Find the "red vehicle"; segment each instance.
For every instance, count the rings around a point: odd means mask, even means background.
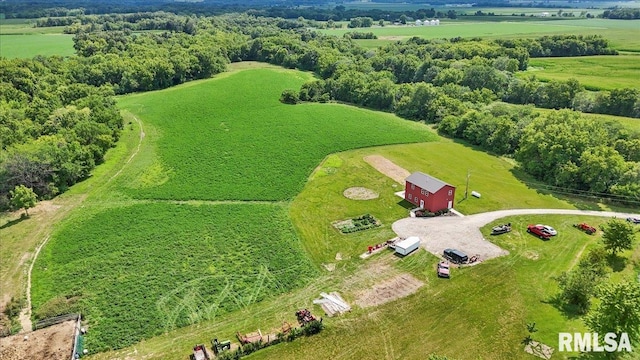
[[[211,359],[206,349],[205,345],[201,344],[193,346],[193,354],[189,356],[191,360],[207,360]]]
[[[579,224],[574,224],[574,227],[578,228],[578,229],[583,231],[590,235],[594,234],[597,230],[596,228],[585,223],[581,223]]]
[[[545,240],[549,240],[552,236],[546,229],[543,225],[528,225],[527,229],[527,233],[528,232],[537,236],[541,239]]]

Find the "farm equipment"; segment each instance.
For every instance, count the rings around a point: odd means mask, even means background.
[[[511,231],[511,223],[506,223],[508,224],[505,224],[493,227],[492,230],[491,235],[497,235],[507,233]]]
[[[301,310],[300,310],[295,313],[298,321],[301,326],[305,326],[308,323],[316,320],[315,315],[314,317],[308,309],[303,309]]]
[[[238,332],[236,333],[237,337],[241,344],[245,344],[261,342],[263,339],[260,329],[259,329],[255,332],[246,334],[242,334]]]
[[[217,338],[216,338],[212,340],[212,349],[215,355],[217,356],[220,352],[231,349],[231,342],[230,340],[226,340],[221,342],[219,342]]]
[[[579,224],[574,224],[574,227],[585,232],[590,235],[594,234],[597,230],[596,228],[585,223],[581,223]]]
[[[193,348],[193,353],[190,357],[191,360],[209,360],[210,358],[209,354],[208,353],[204,344],[198,344],[200,345],[195,345]]]

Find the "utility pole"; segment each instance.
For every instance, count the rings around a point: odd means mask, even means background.
[[[469,181],[470,176],[470,172],[468,168],[466,182],[466,187],[465,192],[464,199],[467,199],[468,195]]]

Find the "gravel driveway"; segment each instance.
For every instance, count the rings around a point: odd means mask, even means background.
[[[393,223],[392,228],[399,237],[404,238],[411,236],[418,236],[421,240],[421,246],[435,255],[440,256],[445,248],[456,248],[463,251],[470,256],[478,254],[482,260],[485,260],[500,256],[507,255],[509,252],[484,239],[479,229],[485,225],[495,220],[512,215],[547,214],[581,215],[624,218],[631,217],[639,217],[635,214],[611,212],[579,210],[553,209],[515,209],[489,212],[460,217],[456,216],[450,216],[430,218],[404,218]]]

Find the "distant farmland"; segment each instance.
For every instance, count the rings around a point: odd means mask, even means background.
[[[590,89],[595,90],[603,89],[608,90],[619,88],[640,88],[638,77],[640,73],[640,56],[636,55],[620,55],[618,56],[593,56],[562,58],[540,58],[530,59],[529,63],[531,70],[519,73],[519,75],[526,76],[534,75],[538,78],[544,80],[567,80],[570,78],[576,78],[581,84]]]
[[[9,20],[0,20],[0,56],[8,58],[31,58],[38,55],[45,56],[57,55],[64,56],[73,55],[75,51],[73,47],[73,35],[67,34],[62,34],[64,27],[46,27],[36,28],[26,20],[22,19],[13,19]]]
[[[376,47],[391,41],[404,40],[414,36],[425,38],[452,38],[456,37],[509,38],[535,37],[558,34],[601,35],[610,41],[611,45],[618,50],[631,51],[640,51],[640,20],[625,21],[604,19],[584,19],[533,21],[525,17],[526,21],[518,21],[512,18],[508,21],[491,21],[477,22],[441,19],[440,26],[416,26],[412,25],[400,26],[392,26],[352,29],[334,29],[320,30],[325,33],[340,36],[349,31],[372,32],[378,36],[378,40],[355,40],[365,47]]]
[[[59,34],[33,34],[31,35],[0,35],[0,53],[3,57],[10,58],[31,58],[37,55],[46,56],[58,55],[63,56],[73,55],[75,51],[73,47],[73,35]]]

